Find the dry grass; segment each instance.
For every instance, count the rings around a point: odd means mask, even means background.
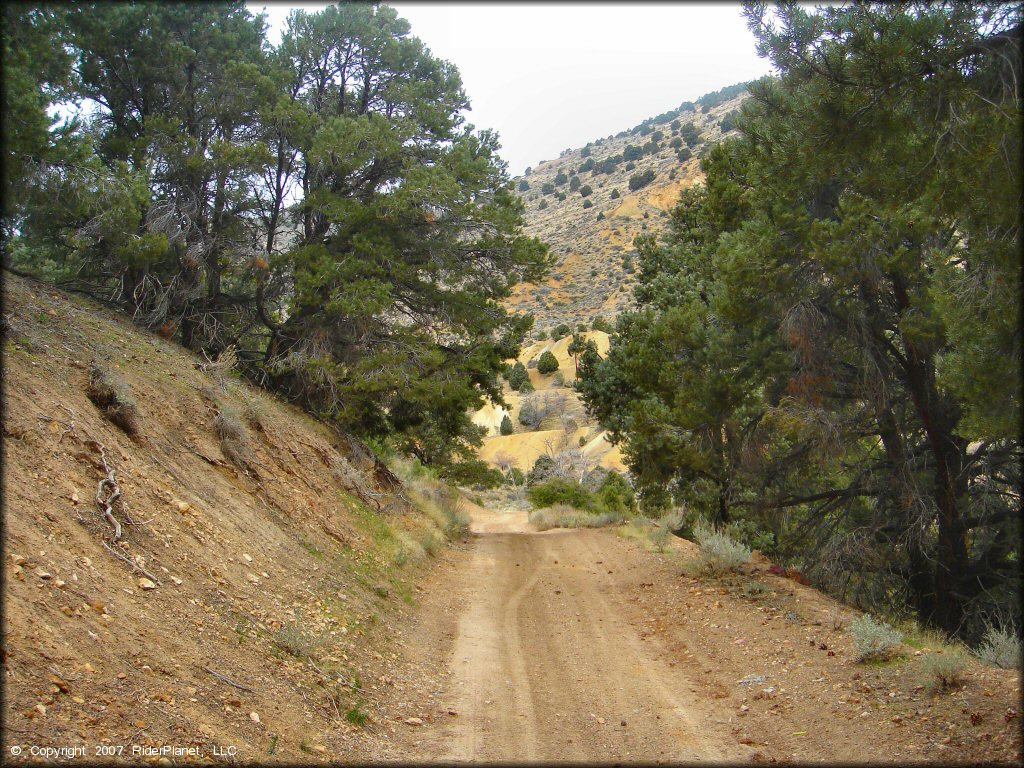
[[[88,397],[101,411],[105,417],[129,435],[134,436],[139,430],[138,408],[128,393],[127,387],[119,378],[94,362],[89,371],[89,380],[86,391]]]
[[[619,513],[606,513],[596,514],[580,510],[565,504],[556,504],[550,507],[532,511],[529,515],[529,522],[541,531],[557,528],[596,528],[619,524],[625,521],[625,517]]]
[[[224,456],[237,465],[244,466],[251,454],[251,443],[249,431],[240,417],[238,411],[231,407],[219,404],[213,423],[214,429],[218,437]]]

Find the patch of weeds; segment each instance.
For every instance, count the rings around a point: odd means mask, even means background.
[[[273,734],[270,739],[270,740],[267,752],[268,755],[273,755],[276,750],[276,748],[279,737],[277,734]]]
[[[903,635],[885,622],[876,621],[868,613],[851,621],[850,629],[858,656],[857,661],[882,660],[887,660],[898,647],[902,641]]]
[[[307,753],[311,754],[315,754],[315,751],[307,738],[303,738],[300,743],[299,747],[301,751]]]
[[[213,426],[221,445],[222,451],[226,457],[235,464],[240,466],[245,464],[251,454],[251,443],[248,429],[242,421],[237,410],[219,403],[213,422]]]
[[[998,628],[989,624],[983,640],[976,653],[979,659],[988,664],[1005,669],[1022,669],[1022,647],[1020,638],[1013,626]]]
[[[128,393],[127,386],[115,375],[104,369],[98,363],[93,363],[90,368],[86,393],[88,397],[100,410],[106,418],[119,427],[128,435],[133,436],[138,433],[139,427],[137,405]]]
[[[434,530],[427,530],[420,538],[419,544],[429,557],[435,557],[437,553],[443,544],[443,542]]]
[[[318,559],[324,559],[324,553],[313,545],[303,542],[302,546],[310,555]]]
[[[369,720],[369,714],[362,709],[362,702],[358,702],[345,712],[344,718],[348,722],[359,727],[364,726]]]
[[[626,517],[618,512],[608,512],[596,514],[578,509],[566,504],[559,503],[547,508],[532,511],[529,515],[529,522],[540,531],[556,528],[597,528],[615,525],[624,521]]]
[[[741,585],[742,592],[746,597],[754,599],[764,594],[767,588],[760,582],[755,580],[748,580]]]
[[[961,677],[966,668],[967,664],[965,656],[959,649],[951,648],[943,652],[927,654],[921,657],[922,682],[930,692],[935,693],[950,689],[959,685],[962,681]]]
[[[274,633],[273,640],[275,645],[284,651],[297,658],[303,659],[311,656],[319,645],[319,639],[308,632],[303,626],[303,620],[301,615],[297,615],[296,620],[283,626]]]

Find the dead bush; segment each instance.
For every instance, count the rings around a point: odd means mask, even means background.
[[[235,409],[220,405],[215,415],[213,425],[220,442],[223,454],[231,461],[237,465],[244,465],[250,456],[251,450],[251,443],[248,429]]]
[[[100,410],[106,418],[119,427],[130,436],[135,436],[139,430],[138,408],[128,393],[127,386],[116,376],[103,368],[95,362],[90,368],[86,395]]]

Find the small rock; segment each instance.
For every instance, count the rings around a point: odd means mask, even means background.
[[[127,675],[126,673],[122,672],[121,672],[117,674],[117,678],[120,679],[126,679]]]
[[[625,727],[627,726],[627,721],[623,720],[620,721],[620,726]]]
[[[422,726],[423,722],[421,718],[415,717],[409,717],[404,721],[406,725],[415,726]]]
[[[183,583],[182,580],[174,576],[169,577],[175,585],[180,585]]]
[[[35,706],[35,710],[40,714],[45,717],[47,710],[45,704],[40,703]]]
[[[260,579],[256,575],[249,573],[246,577],[250,582],[256,585],[260,584]]]
[[[325,746],[317,744],[313,746],[313,749],[317,752],[322,754],[327,752],[327,748]]]
[[[151,580],[147,578],[143,577],[138,579],[138,583],[139,587],[145,590],[151,590],[156,589],[156,584]]]
[[[768,678],[764,675],[751,674],[745,677],[738,681],[738,684],[743,685],[748,685],[756,683],[762,683]]]
[[[37,577],[43,580],[48,580],[52,578],[52,574],[47,571],[41,569],[37,569],[36,572]]]
[[[242,557],[247,563],[251,563],[254,559],[247,553],[243,553]]]
[[[175,499],[172,503],[179,512],[183,513],[187,513],[191,508],[190,504],[181,500]]]
[[[750,710],[749,706],[745,705],[741,705],[740,710],[742,712],[746,712]]]
[[[258,714],[254,711],[249,713],[249,719],[255,723],[259,723],[260,722],[260,718]]]
[[[18,566],[24,565],[26,561],[26,558],[22,556],[15,553],[11,553],[10,557],[14,564]]]
[[[604,717],[598,717],[597,720],[598,723],[603,725],[606,722]]]

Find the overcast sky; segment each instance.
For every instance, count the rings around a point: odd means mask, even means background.
[[[557,156],[563,150],[627,129],[644,120],[719,88],[768,74],[770,64],[757,56],[738,3],[572,3],[395,3],[390,3],[411,25],[411,33],[421,39],[434,55],[454,63],[460,72],[472,109],[466,119],[477,127],[497,130],[511,175],[521,174],[526,167]],[[287,12],[299,4],[248,2],[252,12],[267,10],[271,41],[277,43]],[[326,4],[305,3],[301,6],[312,11]]]

